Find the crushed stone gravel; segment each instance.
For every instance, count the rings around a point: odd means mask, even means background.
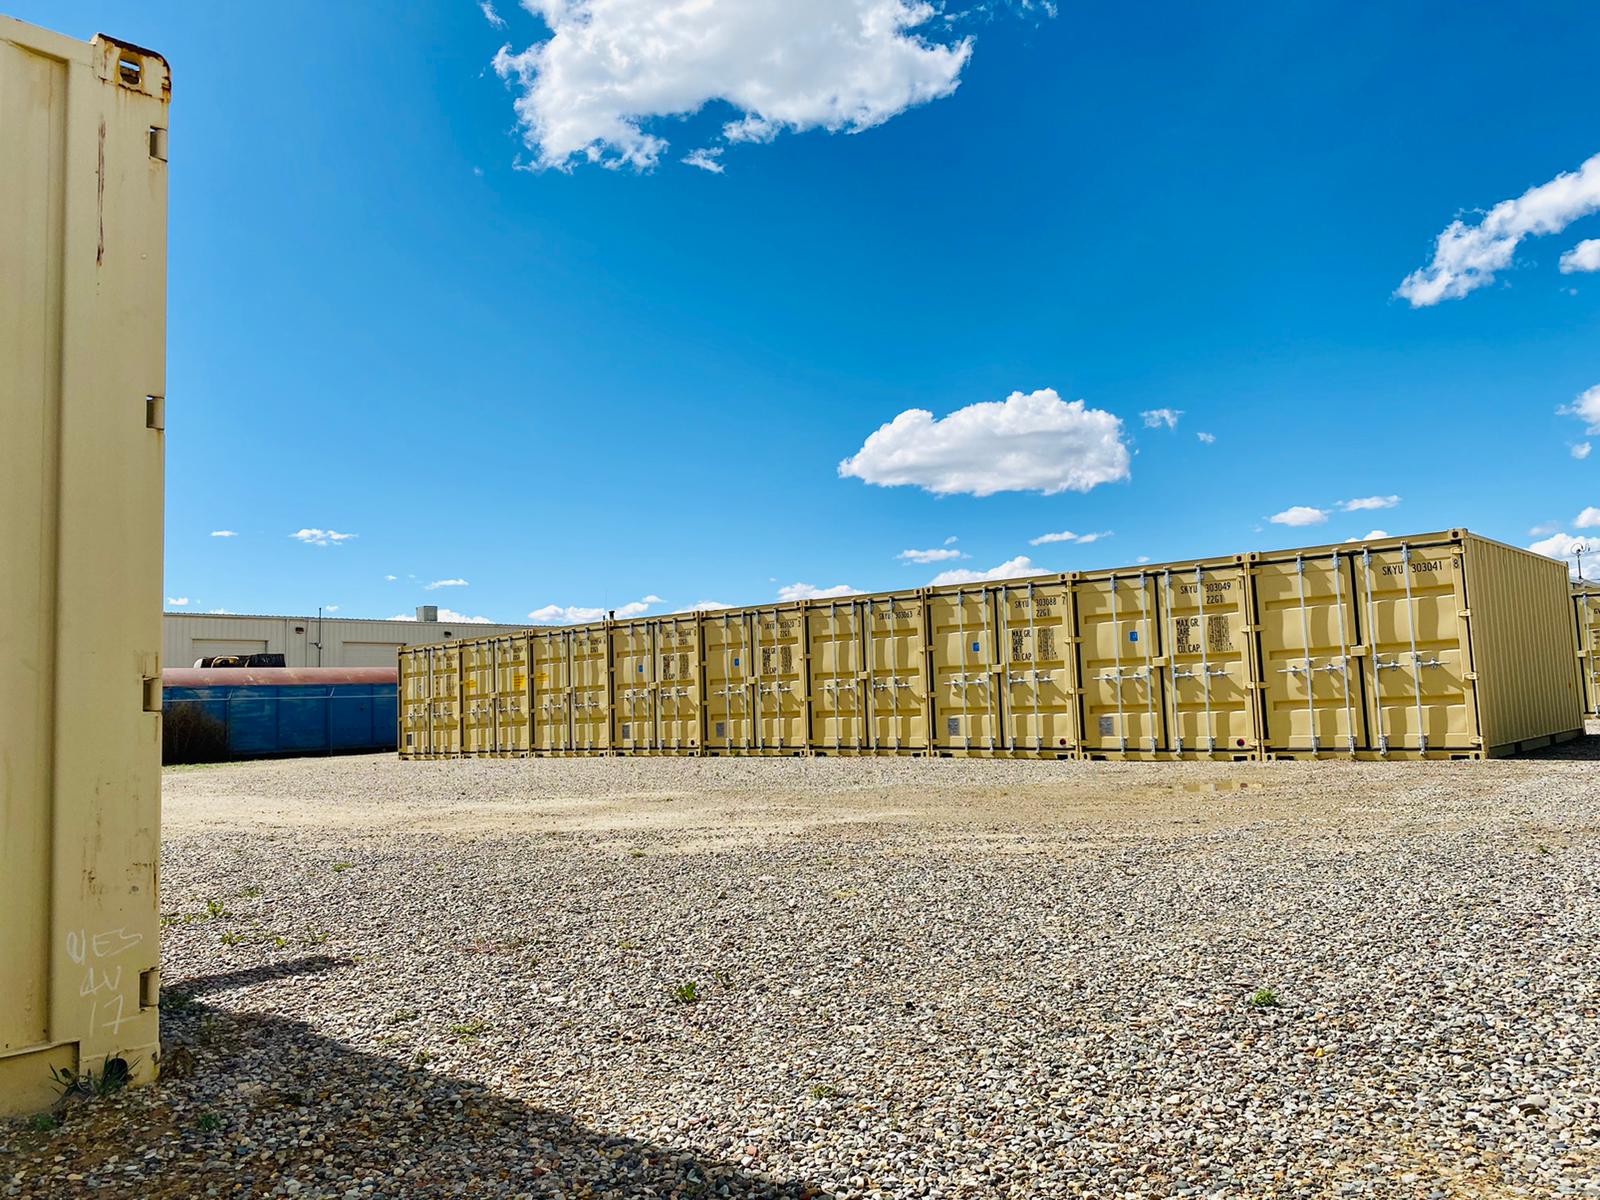
[[[571,759],[405,764],[385,755],[168,770],[163,854],[163,1080],[66,1109],[55,1129],[0,1124],[0,1196],[1379,1197],[1600,1196],[1600,737],[1540,757],[1478,764],[1142,764],[924,760]]]

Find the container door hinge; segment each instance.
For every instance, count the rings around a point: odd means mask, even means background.
[[[145,400],[146,427],[153,430],[165,430],[165,396],[147,395]]]
[[[160,981],[160,970],[158,966],[141,972],[139,979],[139,1002],[142,1009],[155,1008],[159,1006]]]
[[[144,676],[142,680],[142,693],[143,711],[150,713],[159,713],[162,709],[162,689],[160,677]]]
[[[1477,672],[1466,672],[1462,677],[1465,681],[1474,682],[1478,680],[1479,676]]]

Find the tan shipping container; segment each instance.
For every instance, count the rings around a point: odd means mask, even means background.
[[[157,1068],[161,605],[169,71],[161,56],[102,36],[86,44],[0,16],[0,424],[6,436],[0,489],[0,761],[4,834],[0,841],[0,1114],[37,1111],[56,1098],[52,1071],[151,1079]]]
[[[1054,576],[997,584],[958,585],[931,590],[927,595],[932,680],[931,699],[934,753],[944,755],[1071,757],[1078,743],[1073,604],[1070,577]]]
[[[625,622],[611,626],[614,697],[612,745],[621,753],[698,754],[700,746],[700,654],[699,623],[694,614]]]
[[[567,629],[535,631],[529,635],[534,680],[531,701],[533,717],[532,745],[535,752],[562,754],[603,754],[611,750],[612,694],[608,630],[604,623]]]
[[[1265,752],[1268,757],[1475,758],[1532,749],[1582,732],[1580,682],[1571,665],[1578,653],[1565,564],[1456,529],[1440,533],[1264,554],[1253,570],[1258,607]]]
[[[461,656],[463,752],[470,756],[501,756],[527,753],[530,724],[527,718],[529,678],[528,636],[524,633],[460,641],[458,648]]]
[[[1260,752],[1255,700],[1248,556],[1086,574],[1076,580],[1085,754],[1090,757],[1250,759]]]
[[[1589,717],[1600,717],[1600,587],[1586,583],[1574,584],[1572,599],[1577,630],[1579,671],[1585,711]]]

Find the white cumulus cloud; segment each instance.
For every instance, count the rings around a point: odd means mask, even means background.
[[[1582,529],[1600,527],[1600,508],[1590,506],[1583,509],[1574,520],[1575,527]]]
[[[425,585],[425,590],[438,590],[444,588],[465,587],[470,585],[467,580],[460,578],[447,578],[433,581]]]
[[[839,464],[838,474],[882,486],[916,485],[932,493],[985,496],[1004,491],[1035,491],[1048,495],[1070,490],[1082,492],[1129,477],[1129,453],[1122,439],[1122,421],[1107,411],[1086,408],[1083,400],[1063,401],[1053,388],[1028,393],[1014,392],[1003,402],[977,402],[937,420],[925,409],[906,410],[869,436],[859,451]]]
[[[809,583],[798,582],[778,588],[778,601],[783,602],[812,599],[824,599],[863,594],[859,589],[843,584],[839,584],[827,587],[819,587]]]
[[[1510,265],[1522,238],[1560,232],[1574,221],[1600,210],[1600,154],[1584,162],[1577,172],[1565,172],[1517,197],[1498,203],[1472,225],[1457,218],[1438,236],[1432,263],[1408,275],[1396,291],[1414,307],[1424,307],[1460,297],[1493,281],[1496,273]]]
[[[1582,561],[1582,578],[1593,580],[1600,574],[1600,547],[1585,539],[1572,536],[1564,532],[1558,532],[1527,547],[1537,553],[1566,561],[1573,576],[1579,573],[1580,556]]]
[[[681,611],[690,612],[700,612],[720,610],[731,608],[733,605],[714,600],[701,600]]]
[[[1588,239],[1580,242],[1562,255],[1559,265],[1561,272],[1565,274],[1581,272],[1591,272],[1600,271],[1600,239]]]
[[[1201,443],[1209,445],[1215,443],[1216,439],[1214,434],[1207,432],[1197,432],[1196,437]]]
[[[895,558],[907,564],[927,564],[963,558],[962,551],[947,547],[942,548],[922,549],[910,549],[901,551]]]
[[[1600,434],[1600,385],[1595,385],[1577,396],[1572,404],[1559,407],[1557,411],[1558,415],[1572,416],[1585,422],[1586,428],[1585,432],[1589,434]]]
[[[355,534],[315,528],[303,528],[288,536],[307,545],[322,546],[337,545],[359,536]]]
[[[486,21],[493,27],[497,29],[503,29],[507,28],[507,22],[497,11],[491,0],[479,0],[479,8]]]
[[[169,606],[176,607],[182,607],[190,604],[190,600],[187,596],[179,597],[172,597],[168,596],[166,601]]]
[[[398,577],[393,574],[386,574],[384,577],[385,581],[390,582],[397,581]]]
[[[1364,537],[1353,537],[1345,539],[1347,543],[1352,542],[1370,541],[1387,538],[1391,535],[1386,531],[1379,529],[1373,529],[1367,533]]]
[[[1267,518],[1271,523],[1294,527],[1307,526],[1326,522],[1330,514],[1328,510],[1307,506],[1293,506]]]
[[[608,612],[607,608],[576,605],[565,606],[550,604],[528,613],[528,618],[538,624],[577,624],[595,622],[606,619]],[[617,620],[644,615],[654,606],[663,602],[659,596],[651,594],[640,599],[623,604],[613,610]]]
[[[972,50],[971,39],[940,40],[934,21],[941,11],[926,0],[523,0],[524,7],[543,20],[551,36],[517,53],[505,45],[493,65],[518,91],[514,106],[524,138],[539,168],[568,168],[577,161],[650,169],[669,147],[656,119],[688,116],[715,102],[725,103],[738,115],[722,127],[723,140],[765,142],[786,131],[859,132],[955,90]]]
[[[1175,430],[1184,411],[1170,408],[1158,408],[1140,413],[1146,428],[1165,428],[1169,430]]]
[[[968,569],[954,569],[943,572],[934,577],[929,586],[977,583],[1046,574],[1026,556],[1018,556],[985,571],[976,571]]]
[[[1401,497],[1397,495],[1372,496],[1341,501],[1340,505],[1341,511],[1348,512],[1387,509],[1397,506],[1401,501]]]
[[[724,149],[720,147],[694,149],[681,160],[684,164],[689,165],[714,174],[724,174],[726,169],[719,159]]]
[[[1570,452],[1572,458],[1579,460],[1585,460],[1590,456],[1592,449],[1591,442],[1586,442],[1570,445]]]
[[[1078,534],[1071,531],[1060,531],[1041,535],[1030,540],[1029,544],[1035,546],[1060,543],[1081,544],[1090,544],[1111,536],[1111,531],[1102,531],[1083,534]]]
[[[471,624],[491,624],[495,623],[492,619],[484,616],[470,616],[445,607],[439,607],[438,612],[438,623]],[[390,621],[416,621],[415,615],[402,613],[389,617]]]
[[[223,529],[211,531],[210,536],[216,538],[231,538],[239,536],[236,531]]]

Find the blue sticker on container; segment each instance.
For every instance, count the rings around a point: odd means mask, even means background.
[[[1137,642],[1139,639],[1138,630],[1133,630],[1129,632],[1129,642]]]
[[[976,641],[972,643],[972,651],[977,652],[981,652],[981,643]]]
[[[740,665],[741,661],[739,657],[735,657],[733,660],[733,665],[736,667]]]
[[[639,673],[643,673],[645,669],[643,664],[639,664],[637,668]]]

